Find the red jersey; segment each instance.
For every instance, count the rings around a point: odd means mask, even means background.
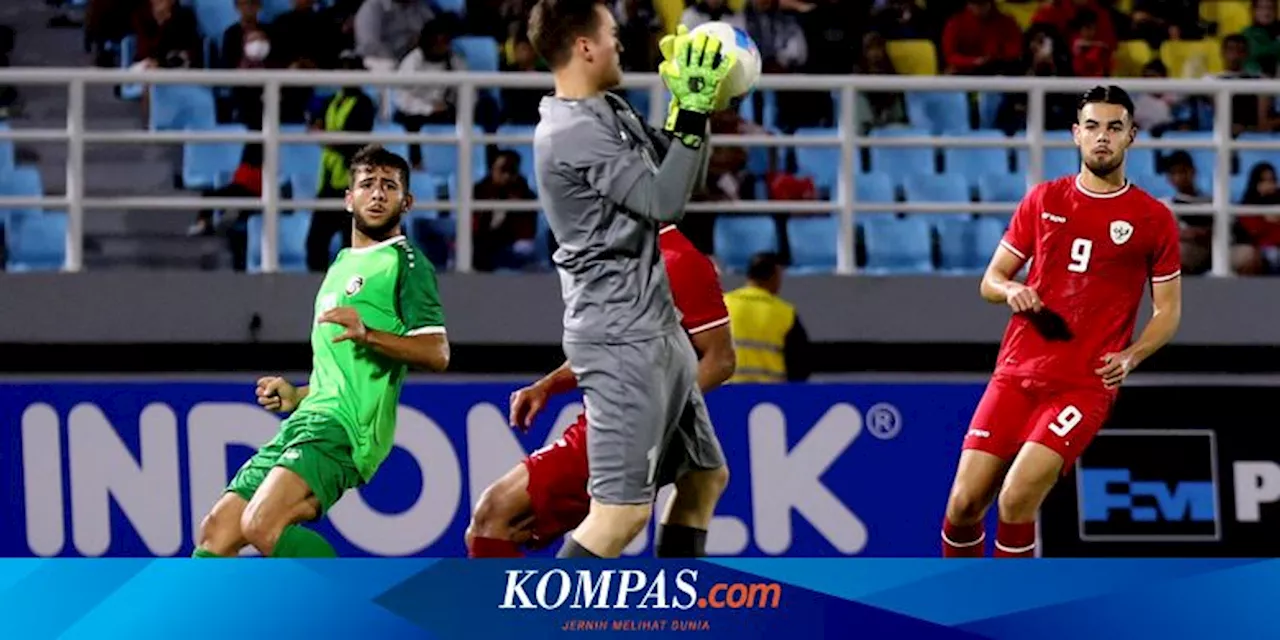
[[[699,333],[729,323],[729,316],[714,265],[673,225],[660,229],[659,242],[673,297],[674,304],[681,316],[682,327],[691,335]]]
[[[1169,208],[1130,183],[1116,192],[1104,194],[1087,191],[1073,175],[1037,185],[1021,202],[1000,245],[1031,263],[1026,284],[1037,292],[1046,307],[1062,316],[1074,337],[1067,341],[1047,341],[1023,314],[1015,314],[1008,324],[998,357],[996,373],[1054,381],[1077,386],[1102,388],[1102,380],[1094,371],[1102,366],[1101,356],[1127,348],[1132,340],[1138,308],[1148,284],[1164,282],[1180,277],[1181,264],[1178,223]]]

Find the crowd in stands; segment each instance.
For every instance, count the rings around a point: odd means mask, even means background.
[[[679,22],[691,27],[710,20],[726,20],[748,31],[760,48],[766,73],[1260,78],[1275,76],[1280,53],[1275,0],[869,0],[614,0],[626,71],[653,71],[659,59],[657,40]],[[545,69],[523,33],[533,0],[91,0],[84,32],[102,66],[396,70],[401,73],[459,70],[537,71]],[[1027,155],[1020,149],[861,149],[858,198],[875,202],[936,199],[1016,201],[1022,194]],[[980,269],[1007,216],[859,215],[858,262],[873,273]],[[286,89],[280,114],[285,126],[340,131],[452,131],[459,99],[452,87],[422,84],[388,92],[362,87]],[[868,135],[931,134],[1015,135],[1026,128],[1027,99],[1021,94],[859,92],[859,126]],[[822,199],[835,193],[835,148],[733,148],[717,146],[700,199],[713,201]],[[833,242],[833,216],[690,215],[684,223],[692,240],[732,269],[760,250],[775,250],[797,270],[830,270],[835,262]],[[718,133],[830,134],[838,109],[832,93],[755,91],[736,110],[718,114],[712,125]],[[533,212],[478,212],[473,221],[476,266],[483,270],[545,269],[551,243],[542,220]],[[1171,202],[1209,202],[1214,153],[1211,149],[1157,151],[1133,150],[1128,170],[1138,185]],[[1203,138],[1213,128],[1213,97],[1135,93],[1141,136]],[[216,91],[211,122],[165,123],[160,91],[143,87],[135,93],[152,128],[262,126],[262,91],[245,87]],[[529,145],[476,153],[474,198],[527,199],[534,193]],[[1244,217],[1233,225],[1232,264],[1239,273],[1280,273],[1280,217]],[[473,120],[486,132],[528,132],[536,122],[541,90],[485,90],[479,94]],[[299,154],[321,170],[316,174],[288,166],[285,187],[299,197],[332,197],[346,188],[345,162],[355,147],[325,146],[317,156]],[[1238,152],[1233,160],[1232,202],[1276,203],[1279,152]],[[412,163],[418,199],[448,198],[457,185],[456,153],[440,145],[402,145]],[[185,186],[212,194],[260,194],[260,150],[249,144],[216,178]],[[345,211],[305,213],[305,267],[320,271],[341,242]],[[228,233],[237,268],[254,268],[255,256],[245,257],[244,242],[253,242],[255,212],[201,212],[192,234]],[[1280,133],[1280,109],[1269,96],[1238,96],[1231,107],[1235,135],[1262,137]],[[428,212],[414,217],[414,233],[443,266],[451,260],[452,214]],[[1183,218],[1186,272],[1208,270],[1212,226],[1204,216]],[[1065,136],[1075,118],[1075,95],[1049,95],[1044,127]],[[1073,149],[1066,155],[1046,152],[1046,171],[1073,172],[1078,165]],[[632,100],[642,112],[649,106],[643,92]]]

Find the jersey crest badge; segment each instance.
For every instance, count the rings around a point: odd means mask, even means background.
[[[364,279],[361,275],[356,275],[351,278],[346,287],[345,291],[348,296],[353,296],[363,287]],[[1114,226],[1113,228],[1113,237],[1114,235]]]
[[[1131,238],[1133,231],[1133,226],[1127,221],[1118,220],[1111,222],[1110,229],[1110,235],[1114,244],[1119,245],[1123,245]]]

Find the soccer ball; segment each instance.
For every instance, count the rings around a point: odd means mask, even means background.
[[[758,81],[762,71],[762,58],[756,45],[752,39],[744,30],[722,21],[711,21],[703,24],[692,30],[691,35],[706,33],[717,38],[722,44],[724,50],[732,52],[736,57],[735,65],[725,80],[725,97],[731,99],[745,95],[753,89]]]

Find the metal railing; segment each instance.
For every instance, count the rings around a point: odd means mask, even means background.
[[[414,208],[456,211],[456,270],[472,270],[472,210],[533,211],[541,208],[536,201],[476,201],[470,188],[481,176],[472,175],[474,145],[531,143],[529,135],[481,135],[473,132],[477,89],[494,88],[550,89],[551,75],[538,73],[439,72],[407,74],[354,71],[297,71],[125,70],[30,68],[0,70],[0,84],[67,85],[68,107],[66,129],[0,129],[0,140],[68,143],[68,156],[65,194],[38,198],[0,197],[0,208],[65,208],[68,214],[65,271],[83,269],[83,220],[86,209],[176,209],[259,208],[263,211],[262,271],[277,272],[280,210],[342,208],[341,200],[280,199],[280,145],[295,143],[383,143],[458,144],[457,191],[449,201],[419,200]],[[838,128],[828,137],[761,135],[714,136],[714,144],[732,146],[797,147],[804,146],[840,147],[835,201],[745,201],[690,204],[689,212],[748,213],[838,213],[838,274],[855,272],[855,215],[861,211],[1010,213],[1018,203],[864,202],[856,200],[855,154],[863,147],[972,147],[1021,148],[1029,150],[1026,176],[1030,186],[1043,180],[1044,147],[1072,147],[1072,141],[1047,139],[1043,128],[1046,93],[1080,93],[1100,83],[1099,79],[1022,77],[840,76],[766,75],[758,88],[789,91],[836,91]],[[85,144],[183,143],[182,142],[262,142],[264,191],[261,198],[146,197],[94,197],[85,195]],[[282,132],[279,105],[282,87],[377,86],[387,88],[422,84],[443,84],[458,87],[457,134]],[[262,131],[87,131],[85,90],[88,85],[137,83],[264,87],[264,117]],[[1028,94],[1026,135],[1002,138],[982,138],[958,136],[874,137],[859,134],[856,92],[953,91]],[[1213,96],[1215,119],[1212,140],[1143,138],[1134,148],[1181,149],[1216,148],[1212,204],[1173,205],[1176,214],[1212,214],[1214,218],[1212,274],[1229,275],[1229,232],[1233,215],[1278,214],[1280,207],[1239,206],[1229,203],[1231,157],[1234,150],[1280,149],[1280,142],[1231,138],[1231,99],[1236,94],[1280,94],[1280,82],[1211,79],[1183,80],[1135,78],[1100,80],[1119,83],[1132,93],[1154,91]],[[621,88],[648,90],[650,116],[656,126],[666,110],[667,94],[656,74],[630,74]]]

